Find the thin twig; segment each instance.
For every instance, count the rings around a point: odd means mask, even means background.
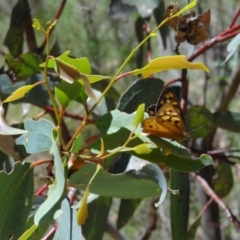
[[[53,19],[52,22],[60,17],[62,12],[63,12],[64,7],[67,1],[68,0],[62,0],[62,2]],[[39,50],[41,53],[44,49],[46,45],[47,41],[47,37],[45,35],[45,37],[40,47],[39,46]],[[50,30],[49,34],[49,38],[51,34],[54,28],[54,27]]]
[[[198,183],[202,188],[207,195],[215,201],[218,205],[226,214],[226,215],[230,220],[230,221],[234,223],[236,227],[240,229],[240,223],[238,219],[236,217],[231,211],[225,204],[216,194],[211,188],[208,184],[205,179],[204,179],[200,176],[195,173],[191,173],[191,175]]]

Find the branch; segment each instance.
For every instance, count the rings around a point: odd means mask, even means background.
[[[118,240],[126,240],[128,239],[120,230],[116,229],[116,228],[109,220],[106,225],[106,231],[109,235],[113,237],[113,239]]]
[[[156,198],[154,198],[151,202],[151,206],[150,206],[147,219],[148,219],[146,226],[142,235],[138,238],[142,240],[146,240],[150,239],[150,237],[153,231],[156,229],[158,216],[157,209],[155,206]]]
[[[69,112],[64,112],[64,114],[63,115],[67,117],[71,117],[70,118],[82,121],[85,118],[77,114],[67,113]],[[51,113],[55,111],[54,110],[53,107],[49,106],[38,106],[44,109],[47,113]],[[96,120],[92,119],[88,119],[87,122],[89,124],[95,124],[96,122]]]
[[[236,217],[231,211],[225,204],[216,194],[211,188],[205,180],[200,176],[195,173],[191,173],[191,176],[196,179],[198,183],[202,188],[207,195],[215,201],[218,205],[226,214],[226,215],[230,220],[230,221],[234,223],[236,227],[240,229],[240,223],[238,219]]]
[[[53,19],[52,22],[57,19],[60,18],[62,12],[67,1],[68,0],[62,0],[62,2]],[[47,38],[46,35],[41,45],[38,50],[41,53],[44,49],[46,45],[47,41]],[[55,27],[51,28],[51,29],[49,33],[49,37],[50,37],[52,32]]]

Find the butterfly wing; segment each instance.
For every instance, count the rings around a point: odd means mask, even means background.
[[[207,31],[209,27],[211,14],[211,11],[208,9],[204,14],[197,17],[198,18],[190,19],[189,22],[189,29],[190,29],[189,33],[186,37],[187,41],[191,44],[195,45],[208,39],[208,33]]]
[[[161,93],[159,97],[157,102],[155,111],[155,115],[157,115],[159,111],[162,107],[163,105],[167,103],[171,103],[182,119],[184,124],[184,118],[183,113],[180,106],[179,101],[174,92],[170,87],[166,87]]]
[[[147,110],[150,116],[150,117],[146,118],[142,123],[143,132],[161,137],[179,141],[186,139],[188,135],[185,131],[184,120],[182,111],[178,100],[172,89],[168,87],[163,90],[158,100],[156,105],[151,105]],[[154,107],[156,112],[154,117],[153,113]]]

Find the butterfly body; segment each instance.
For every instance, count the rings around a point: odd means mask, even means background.
[[[190,136],[185,132],[184,119],[183,114],[178,100],[176,96],[171,88],[165,88],[160,95],[156,105],[151,105],[147,110],[150,116],[150,117],[146,118],[142,123],[143,132],[161,137],[168,138],[172,140],[181,141],[186,139]]]

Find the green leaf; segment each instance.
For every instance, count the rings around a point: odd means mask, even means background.
[[[25,94],[29,92],[34,86],[32,85],[26,85],[24,86],[19,88],[11,94],[8,98],[3,101],[3,103],[10,102],[17,100],[25,96]]]
[[[78,102],[79,103],[86,103],[86,101],[88,97],[88,96],[85,91],[84,87],[82,86],[79,92],[74,98],[74,100]]]
[[[76,70],[87,78],[90,84],[103,80],[107,79],[111,79],[110,78],[109,76],[95,75],[91,75],[91,67],[89,62],[87,58],[72,58],[68,57],[70,51],[67,51],[55,59],[50,59],[48,62],[48,68],[55,68],[55,61],[59,62],[59,64],[64,64],[68,66],[71,66],[72,71],[74,71],[75,73]],[[43,64],[40,64],[40,67],[45,67],[45,63],[41,63]],[[81,84],[84,84],[83,79],[81,79],[79,80]],[[77,73],[74,74],[77,76]],[[70,78],[69,81],[71,81]]]
[[[70,151],[72,153],[78,153],[81,147],[81,145],[82,147],[84,143],[82,134],[80,134],[82,133],[78,134],[74,141]]]
[[[23,135],[16,139],[16,144],[25,146],[26,150],[29,154],[33,154],[48,150],[51,148],[52,144],[52,137],[51,133],[54,126],[51,122],[43,118],[37,121],[33,121],[32,119],[28,119],[28,120],[24,122],[24,128],[29,131],[29,132]]]
[[[26,85],[33,85],[44,79],[44,76],[40,74],[31,75],[26,81],[20,81],[13,83],[6,74],[2,74],[4,75],[0,75],[0,94],[3,101],[6,98],[19,88]],[[30,103],[41,106],[51,105],[51,101],[50,101],[48,93],[44,84],[39,84],[41,85],[36,86],[22,98],[16,101],[19,102],[25,102]],[[52,91],[53,89],[54,91],[54,86],[57,84],[52,81],[49,81],[50,86]]]
[[[178,69],[200,69],[209,72],[209,70],[204,64],[200,62],[196,63],[189,62],[185,60],[186,56],[182,55],[175,55],[177,56],[172,56],[160,57],[152,60],[144,67],[140,69],[137,69],[132,72],[133,75],[137,75],[140,74],[145,78],[155,73],[160,72],[165,70]]]
[[[59,152],[57,145],[53,136],[54,125],[50,122],[45,119],[41,119],[36,121],[29,119],[24,124],[25,128],[30,132],[25,134],[24,134],[16,140],[16,144],[21,144],[25,146],[27,152],[32,154],[37,153],[43,151],[50,150],[50,154],[53,154],[54,165],[55,169],[55,179],[53,183],[49,187],[48,196],[46,200],[40,207],[35,215],[34,222],[37,226],[50,223],[54,219],[54,215],[55,211],[59,209],[63,197],[65,193],[65,176],[61,158]]]
[[[115,132],[119,130],[123,126],[131,131],[133,128],[132,124],[134,119],[135,114],[128,114],[124,112],[120,112],[119,110],[114,110],[104,115],[98,120],[96,125],[99,130],[102,134],[110,134]],[[138,127],[136,131],[136,132],[140,132],[140,127]]]
[[[23,40],[24,30],[23,23],[26,18],[29,14],[31,10],[29,7],[27,2],[22,0],[19,0],[12,10],[11,15],[10,27],[8,31],[4,40],[4,44],[8,47],[9,52],[15,57],[18,57],[22,52],[23,44]]]
[[[200,106],[193,106],[189,108],[186,115],[186,128],[189,130],[191,130],[191,134],[190,132],[191,137],[196,138],[207,136],[212,130],[211,127],[213,127],[213,116],[209,110],[204,107]]]
[[[171,226],[172,232],[172,239],[179,239],[179,236],[181,236],[181,239],[186,239],[187,235],[187,231],[189,215],[189,197],[190,187],[189,178],[189,174],[171,170],[170,176],[170,180],[171,186],[169,187],[173,190],[179,190],[180,194],[171,194],[170,211]]]
[[[216,173],[212,181],[213,183],[213,187],[214,191],[220,198],[224,198],[225,197],[229,194],[233,187],[233,185],[234,179],[233,181],[232,167],[228,164],[224,162],[221,161],[220,160],[216,166],[215,173],[216,171]]]
[[[82,232],[85,238],[85,239],[89,239],[94,240],[102,239],[103,234],[104,234],[108,218],[109,211],[111,206],[112,198],[100,197],[99,197],[88,205],[89,211],[89,216],[86,221],[86,222],[82,227]]]
[[[98,75],[94,75],[86,74],[85,75],[87,78],[90,84],[91,84],[104,80],[108,80],[111,78],[108,76]],[[81,79],[80,82],[83,82]]]
[[[187,240],[192,240],[196,239],[196,233],[197,229],[201,222],[201,219],[202,215],[199,215],[194,221],[189,228],[187,234]]]
[[[38,227],[38,225],[37,227],[34,223],[28,230],[23,233],[19,239],[20,240],[25,240],[29,238],[34,232]]]
[[[134,147],[143,143],[150,143],[152,146],[152,151],[148,154],[138,154],[135,152],[131,152],[131,154],[143,159],[156,163],[164,162],[168,167],[181,171],[189,172],[198,170],[208,165],[213,164],[212,158],[207,155],[203,155],[197,159],[193,157],[178,143],[154,136],[142,134],[140,126],[134,132],[140,136],[129,143],[127,147],[135,148]],[[115,110],[108,113],[101,117],[97,123],[98,128],[102,134],[109,134],[107,135],[103,135],[102,138],[104,142],[105,150],[109,152],[121,146],[125,143],[129,136],[132,129],[132,122],[135,114],[128,114]],[[100,141],[98,140],[91,145],[92,151],[97,154],[99,153],[100,149]],[[126,128],[122,128],[123,125]]]
[[[119,208],[118,212],[117,225],[117,229],[121,229],[122,227],[126,225],[126,224],[130,219],[133,215],[135,211],[138,207],[140,203],[143,200],[135,199],[121,199],[120,207]]]
[[[162,172],[158,166],[154,164],[148,164],[138,171],[132,170],[116,175],[110,174],[102,169],[98,173],[91,183],[90,192],[103,196],[115,197],[120,198],[141,198],[153,196],[157,196],[161,195],[158,205],[164,200],[167,192],[167,187],[166,182],[164,176]],[[71,176],[69,182],[70,185],[80,190],[85,190],[92,176],[96,169],[96,164],[88,163],[72,175]]]
[[[149,106],[157,102],[158,97],[163,88],[164,84],[165,83],[161,80],[156,78],[150,78],[146,79],[142,79],[132,84],[123,94],[120,99],[120,101],[118,105],[118,109],[127,113],[131,113],[135,111],[140,104],[145,103],[145,106]]]
[[[225,111],[225,112],[214,113],[213,116],[214,119],[213,124],[216,126],[224,129],[230,131],[237,133],[240,133],[240,113],[236,112]]]
[[[56,58],[55,59],[55,67],[54,65],[55,70],[58,74],[61,79],[69,83],[72,83],[77,80],[81,78],[81,75],[79,71],[73,66],[67,63]]]
[[[33,53],[28,52],[21,55],[17,58],[15,59],[9,52],[6,56],[6,62],[10,70],[13,71],[16,77],[15,81],[19,78],[25,78],[33,74],[38,73],[41,71],[39,64],[41,60],[39,56]]]
[[[81,227],[77,225],[76,218],[76,210],[71,208],[71,207],[68,200],[66,198],[62,201],[61,208],[62,213],[60,216],[57,221],[58,223],[57,231],[56,232],[54,236],[53,240],[65,239],[78,240],[84,240],[84,238],[82,234]]]
[[[0,198],[1,205],[0,212],[0,219],[1,217],[0,226],[0,233],[1,239],[9,239],[10,236],[14,236],[14,239],[18,239],[22,233],[25,229],[26,222],[32,206],[33,186],[33,170],[27,162],[23,163],[17,162],[14,166],[14,168],[12,172],[8,174],[4,172],[0,172],[1,185]]]
[[[35,213],[34,221],[36,225],[41,226],[39,225],[44,225],[50,223],[54,219],[54,215],[56,211],[60,208],[61,202],[65,195],[66,187],[66,182],[65,177],[64,170],[59,152],[56,142],[55,142],[53,136],[52,139],[52,145],[50,150],[50,154],[53,154],[54,158],[55,175],[55,179],[53,183],[49,187],[48,193],[47,194],[48,196],[46,200],[39,208],[36,214]]]
[[[73,100],[79,96],[79,93],[83,87],[78,81],[76,81],[71,84],[68,83],[64,81],[62,83],[58,84],[55,88],[55,93],[58,100],[62,106],[66,108]]]
[[[70,51],[67,51],[63,53],[63,54],[56,58],[55,59],[57,59],[76,68],[79,72],[86,74],[91,74],[91,67],[89,62],[87,58],[76,58],[76,59],[68,57],[68,56],[70,53]],[[54,68],[55,66],[55,60],[53,59],[50,59],[48,62],[48,68]],[[45,67],[45,63],[41,63],[43,64],[40,64],[40,67]]]

